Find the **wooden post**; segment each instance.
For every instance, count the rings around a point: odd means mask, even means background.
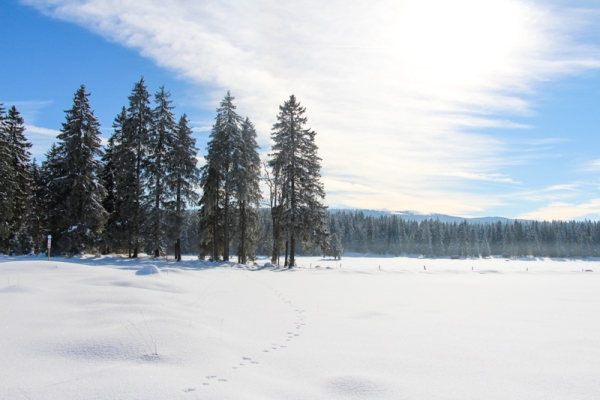
[[[51,244],[52,235],[48,235],[47,243],[48,255],[48,261],[50,261]]]

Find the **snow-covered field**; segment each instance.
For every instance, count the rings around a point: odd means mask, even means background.
[[[0,257],[0,399],[351,399],[355,398],[426,399],[598,399],[600,394],[600,260],[463,260],[403,258],[349,257],[339,261],[300,257],[301,267],[290,271],[187,260],[177,264],[149,259],[133,260],[114,257],[61,258]],[[159,268],[159,274],[149,274],[152,264]]]

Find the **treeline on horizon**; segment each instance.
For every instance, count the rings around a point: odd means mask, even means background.
[[[371,216],[359,211],[328,212],[323,203],[325,191],[322,183],[314,131],[306,127],[305,110],[293,95],[281,105],[271,132],[273,143],[267,163],[261,164],[254,126],[249,118],[239,116],[229,91],[220,103],[206,148],[205,163],[200,169],[197,163],[198,150],[186,115],[175,118],[169,92],[162,86],[154,96],[154,104],[142,78],[134,87],[128,101],[112,124],[113,131],[104,148],[101,144],[99,126],[83,84],[76,92],[57,141],[46,154],[46,159],[40,166],[30,155],[31,144],[25,136],[25,122],[14,105],[7,110],[0,103],[0,252],[7,254],[37,254],[46,251],[47,236],[52,235],[52,254],[118,253],[136,257],[143,252],[157,257],[171,254],[179,261],[182,254],[198,254],[202,259],[229,260],[234,253],[241,264],[255,260],[258,254],[270,256],[272,263],[295,266],[295,254],[340,257],[345,252],[387,255],[420,254],[429,257],[457,256],[462,257],[514,256],[577,257],[600,256],[600,224],[592,221],[512,221],[491,223],[447,222],[431,219],[419,222],[403,219],[395,215]],[[263,199],[259,186],[261,178],[268,187],[268,198]]]
[[[419,221],[404,219],[395,215],[373,216],[357,211],[331,211],[327,213],[327,220],[330,233],[329,250],[324,252],[322,248],[312,241],[303,242],[297,254],[308,256],[334,256],[348,253],[401,256],[411,254],[417,254],[429,257],[484,257],[493,256],[516,257],[530,256],[539,257],[600,257],[600,221],[500,221],[491,223],[469,222],[465,220],[461,222],[444,222],[434,219]],[[257,253],[263,255],[270,255],[272,231],[269,208],[259,209],[260,220],[258,230],[259,235]],[[196,227],[198,214],[190,211],[185,223],[184,240],[185,253],[195,254],[198,234]],[[333,244],[337,239],[341,247],[336,254],[333,250]]]

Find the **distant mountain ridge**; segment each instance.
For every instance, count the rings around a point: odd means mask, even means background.
[[[502,222],[512,222],[513,219],[502,217],[492,216],[494,217],[460,217],[436,213],[423,213],[407,210],[402,211],[380,210],[358,209],[337,209],[329,209],[330,212],[362,212],[363,214],[376,217],[388,215],[395,215],[400,218],[419,222],[424,220],[431,219],[435,220],[438,219],[442,222],[459,222],[466,221],[472,223],[494,223],[499,221]]]

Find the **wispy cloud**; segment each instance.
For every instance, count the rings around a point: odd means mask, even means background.
[[[30,125],[26,125],[25,127],[27,133],[31,133],[38,134],[55,137],[61,133],[60,131],[52,129],[41,127]]]
[[[193,128],[194,132],[207,132],[211,130],[212,128],[212,126],[203,125],[197,126],[193,126],[192,124],[192,130]]]
[[[546,206],[534,211],[522,214],[517,218],[524,219],[551,220],[565,220],[582,219],[586,218],[591,219],[596,219],[600,218],[600,197],[584,203],[578,204],[562,202],[554,202]]]
[[[559,202],[568,199],[573,199],[579,196],[582,192],[580,188],[583,184],[577,183],[565,184],[554,185],[537,190],[525,190],[516,194],[512,194],[509,196],[515,196],[523,200],[534,202]]]
[[[577,36],[592,16],[573,9],[547,7],[529,1],[507,0],[392,0],[376,2],[321,1],[285,2],[265,1],[200,2],[189,0],[24,0],[46,14],[78,24],[135,50],[192,81],[214,87],[212,98],[215,104],[229,88],[236,97],[240,112],[255,120],[264,152],[268,150],[269,132],[280,104],[293,92],[306,107],[310,125],[317,131],[329,203],[357,207],[379,207],[464,214],[480,211],[507,201],[498,196],[461,190],[475,180],[515,184],[511,177],[502,174],[502,167],[516,163],[507,143],[476,131],[489,127],[528,128],[510,120],[511,116],[533,115],[530,99],[540,83],[600,66],[598,48],[578,43]]]
[[[527,143],[534,146],[547,145],[551,145],[566,142],[570,140],[566,138],[541,138],[543,139],[539,139],[531,140]]]
[[[511,178],[505,175],[501,174],[486,174],[480,173],[458,172],[449,172],[445,175],[449,176],[462,178],[472,180],[486,181],[493,182],[508,183],[515,184],[519,184],[522,182],[516,182]]]
[[[585,165],[584,166],[583,170],[596,171],[600,171],[600,159],[596,159],[589,162]]]
[[[38,114],[42,109],[51,105],[54,101],[30,100],[22,101],[0,100],[0,103],[3,103],[6,108],[10,107],[14,105],[17,109],[22,117],[25,119],[26,123],[35,124],[36,119]]]

